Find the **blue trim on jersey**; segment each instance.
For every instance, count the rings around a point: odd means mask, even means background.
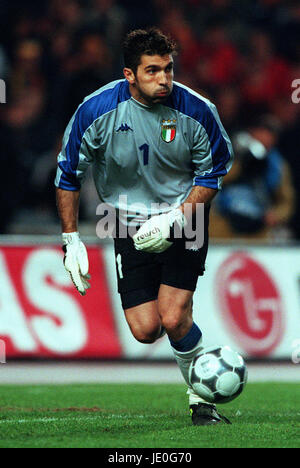
[[[76,175],[70,173],[70,169],[69,165],[67,161],[63,161],[58,164],[58,165],[62,171],[61,177],[60,178],[58,187],[64,190],[71,191],[76,191],[80,190],[81,186],[77,179]]]
[[[201,124],[204,128],[208,136],[211,148],[213,166],[213,170],[203,176],[196,177],[194,183],[196,185],[202,185],[211,188],[218,189],[218,178],[227,175],[226,165],[229,161],[231,156],[228,146],[219,126],[211,110],[206,102],[182,87],[174,84],[172,93],[164,105],[180,112],[192,118]]]
[[[218,188],[218,177],[205,177],[198,176],[194,178],[193,186],[204,186],[208,188],[215,189],[217,190]]]
[[[77,178],[76,172],[79,164],[79,153],[83,137],[86,131],[93,123],[97,119],[103,115],[117,108],[118,104],[131,98],[128,81],[125,80],[118,83],[113,88],[107,89],[93,97],[87,99],[77,110],[67,144],[65,149],[66,159],[58,164],[62,172],[59,184],[60,188],[73,191],[80,189],[80,183]]]

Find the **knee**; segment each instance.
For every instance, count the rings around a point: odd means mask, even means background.
[[[145,344],[150,344],[155,342],[157,337],[149,334],[141,333],[136,333],[132,335],[134,336],[134,338],[139,342]]]
[[[159,336],[160,331],[160,327],[159,329],[153,329],[149,330],[137,329],[131,330],[134,337],[138,342],[145,344],[150,344],[155,342]]]
[[[166,311],[162,311],[161,316],[162,325],[166,329],[167,333],[172,335],[175,333],[180,332],[180,330],[189,326],[192,321],[192,312],[191,303],[186,305],[179,306],[172,308],[170,308]]]
[[[162,324],[166,330],[168,334],[173,333],[177,331],[184,325],[185,321],[185,319],[181,316],[170,315],[166,314],[162,320]]]

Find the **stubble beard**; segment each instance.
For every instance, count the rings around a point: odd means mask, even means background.
[[[146,104],[146,105],[150,107],[156,104],[162,103],[166,101],[169,97],[172,91],[172,86],[165,89],[167,93],[166,96],[158,97],[160,96],[151,96],[143,92],[138,85],[137,83],[135,88],[138,93],[140,99],[137,100],[143,100]]]

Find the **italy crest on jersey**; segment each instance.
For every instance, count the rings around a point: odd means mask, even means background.
[[[166,142],[168,143],[173,141],[175,139],[176,135],[176,119],[170,119],[168,120],[163,120],[162,123],[161,127],[162,131],[161,130],[162,139]]]

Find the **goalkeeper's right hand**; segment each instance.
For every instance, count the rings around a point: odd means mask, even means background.
[[[90,276],[88,272],[89,268],[89,263],[88,258],[87,251],[85,246],[80,239],[79,232],[73,232],[71,233],[63,233],[62,236],[63,246],[63,250],[65,254],[64,259],[64,265],[72,280],[74,285],[78,291],[82,296],[86,294],[86,290],[90,288],[89,280]]]

